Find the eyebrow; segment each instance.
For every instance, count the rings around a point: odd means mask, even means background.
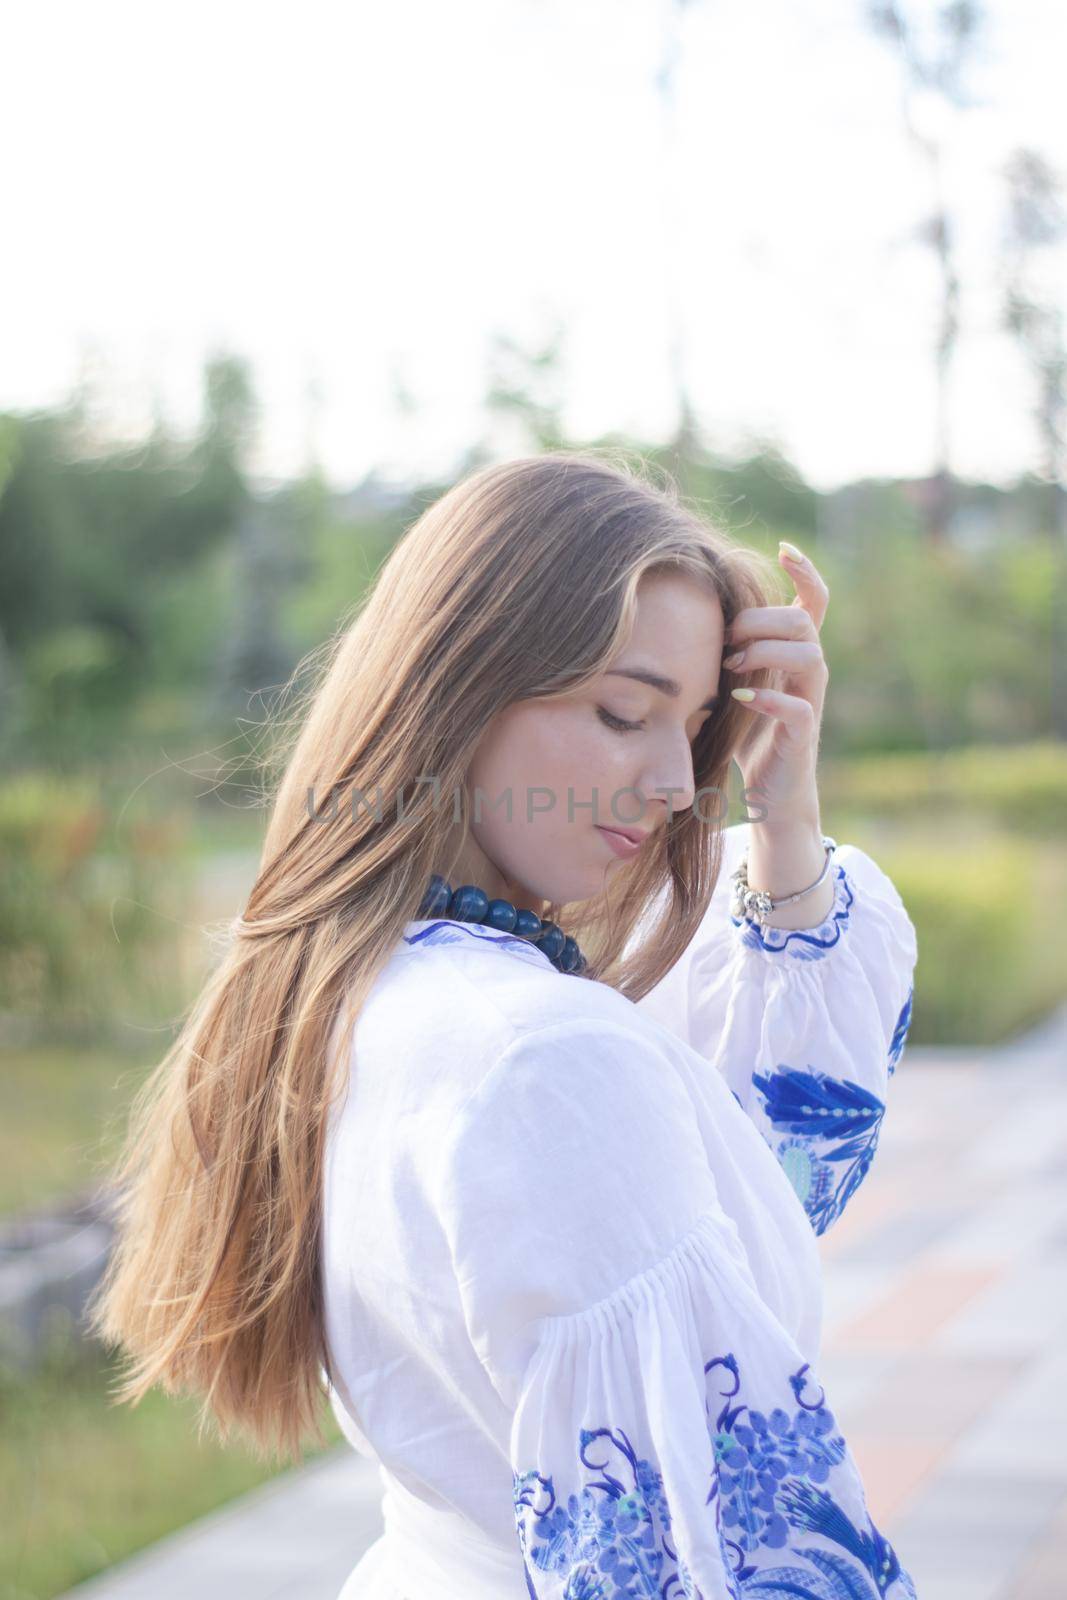
[[[681,686],[674,680],[644,669],[633,668],[631,669],[609,669],[605,675],[621,676],[645,683],[672,698],[677,698],[682,694]],[[719,701],[720,696],[714,695],[698,709],[705,710],[713,710]]]

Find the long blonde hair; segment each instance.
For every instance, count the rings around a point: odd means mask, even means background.
[[[200,1426],[241,1433],[262,1456],[299,1457],[306,1434],[322,1444],[322,1401],[333,1378],[325,1339],[319,1246],[326,1115],[344,1085],[351,1029],[370,988],[420,906],[431,872],[449,874],[467,836],[470,818],[464,776],[489,721],[512,701],[567,692],[598,673],[625,642],[635,616],[637,584],[646,572],[673,569],[712,587],[726,619],[773,596],[775,567],[683,505],[675,483],[606,453],[558,451],[483,467],[447,490],[407,529],[381,568],[357,617],[332,638],[273,803],[259,870],[242,917],[170,1049],[133,1101],[125,1145],[113,1172],[116,1242],[88,1312],[91,1329],[128,1358],[115,1400],[138,1402],[153,1385],[201,1397]],[[655,856],[634,862],[601,898],[547,910],[577,938],[590,963],[583,977],[607,982],[634,1001],[643,996],[682,954],[709,902],[721,864],[721,833],[693,808],[672,817]],[[725,694],[693,746],[696,787],[726,794],[731,758],[759,720]],[[633,950],[624,947],[649,908],[658,911]],[[320,825],[322,801],[344,798],[329,826]],[[778,674],[746,673],[748,684],[775,683]],[[453,809],[438,800],[459,795],[460,838]]]

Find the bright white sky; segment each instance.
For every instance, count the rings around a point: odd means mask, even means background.
[[[203,354],[222,345],[250,358],[264,411],[256,468],[274,476],[298,470],[313,448],[333,481],[346,487],[371,470],[444,473],[486,429],[482,404],[494,331],[535,346],[562,325],[564,424],[577,439],[615,428],[654,440],[673,428],[672,303],[682,331],[687,383],[710,445],[730,450],[757,433],[774,437],[820,487],[865,473],[924,473],[931,465],[938,296],[932,252],[910,240],[929,203],[928,173],[901,125],[897,57],[864,29],[862,0],[695,0],[681,12],[667,0],[330,0],[185,0],[181,7],[134,0],[33,0],[6,13],[0,133],[5,159],[0,314],[0,409],[53,404],[89,369],[115,427],[135,431],[158,409],[183,429],[196,421]],[[971,91],[982,104],[949,118],[948,182],[959,219],[963,330],[954,384],[955,469],[999,481],[1037,462],[1030,379],[1018,351],[998,328],[1003,159],[1019,144],[1032,145],[1067,174],[1067,119],[1062,112],[1067,8],[1037,0],[995,0]],[[679,46],[673,147],[656,82],[674,26]],[[1067,301],[1063,250],[1047,266],[1061,305]],[[932,15],[931,5],[904,1],[909,15]],[[416,404],[409,413],[397,401],[398,382]],[[506,454],[523,442],[493,435]]]

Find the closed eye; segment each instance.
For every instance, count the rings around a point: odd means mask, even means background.
[[[602,707],[597,707],[597,713],[600,719],[609,727],[616,731],[623,732],[639,731],[646,726],[645,721],[630,722],[617,717]],[[708,713],[693,739],[698,737],[707,729],[713,718],[713,713]]]
[[[597,707],[598,715],[605,725],[617,731],[624,732],[637,731],[645,726],[645,721],[629,722],[615,716],[602,707]]]

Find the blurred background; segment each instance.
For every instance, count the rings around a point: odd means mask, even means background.
[[[359,601],[399,534],[456,478],[484,462],[550,447],[612,444],[672,474],[691,504],[772,556],[783,536],[814,557],[833,591],[823,637],[831,672],[821,758],[823,827],[868,850],[896,882],[916,926],[920,956],[907,1058],[932,1066],[1007,1062],[1067,1001],[1060,907],[1067,892],[1067,123],[1062,114],[1063,12],[1031,0],[903,4],[855,0],[392,0],[391,6],[187,1],[184,7],[36,2],[5,21],[3,293],[0,297],[0,1201],[0,1600],[48,1600],[273,1476],[248,1453],[196,1437],[193,1408],[155,1394],[132,1411],[107,1404],[112,1361],[79,1334],[79,1309],[107,1251],[99,1188],[132,1092],[163,1053],[212,960],[211,931],[238,913],[255,870],[283,685]],[[1067,1466],[1034,1539],[1055,1522],[1066,1550]],[[964,1584],[968,1600],[1016,1593]]]

